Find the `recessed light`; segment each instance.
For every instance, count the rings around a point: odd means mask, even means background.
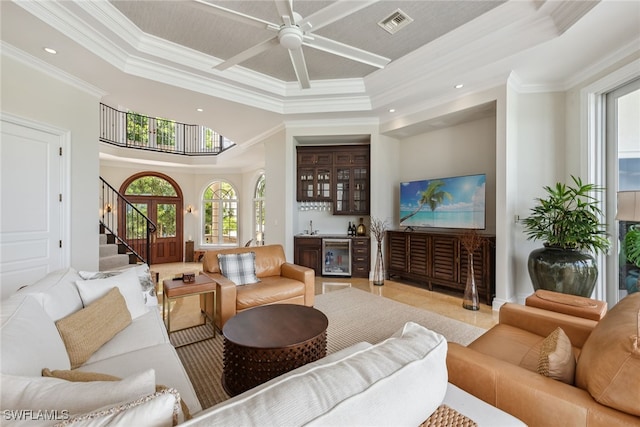
[[[196,111],[198,112],[202,112],[205,111],[201,108],[197,108]]]
[[[454,87],[454,88],[459,89],[460,89],[465,86],[462,84],[456,84]]]
[[[392,109],[389,109],[390,114],[391,113],[394,113],[396,111],[393,107]]]
[[[47,47],[45,47],[43,48],[45,52],[52,54],[57,54],[57,51],[55,49]]]

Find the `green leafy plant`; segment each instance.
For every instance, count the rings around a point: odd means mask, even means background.
[[[640,268],[640,229],[637,228],[637,226],[631,226],[625,236],[624,243],[624,250],[625,250],[627,259],[636,266]]]
[[[532,214],[523,220],[526,235],[529,240],[542,240],[546,246],[564,249],[575,249],[583,251],[599,252],[606,253],[610,246],[610,242],[606,232],[606,224],[599,222],[602,215],[598,200],[591,194],[601,192],[605,188],[591,184],[584,184],[580,178],[572,177],[575,186],[558,183],[553,187],[549,186],[544,187],[549,197],[536,199],[539,204],[531,209]]]

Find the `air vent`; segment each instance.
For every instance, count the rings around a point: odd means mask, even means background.
[[[386,18],[377,23],[378,25],[391,34],[394,34],[412,22],[414,20],[411,18],[401,10],[398,9]]]

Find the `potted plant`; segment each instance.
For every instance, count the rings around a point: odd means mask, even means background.
[[[530,253],[528,260],[528,270],[535,289],[545,289],[588,297],[592,294],[598,274],[597,266],[593,254],[600,252],[604,253],[609,249],[610,243],[606,231],[606,224],[599,222],[602,215],[598,200],[592,194],[602,192],[605,188],[590,184],[584,184],[581,179],[571,176],[574,186],[558,183],[553,187],[545,186],[547,198],[537,198],[538,205],[531,209],[532,214],[523,221],[528,240],[542,240],[545,246]]]
[[[638,229],[637,225],[631,225],[625,236],[624,243],[624,251],[626,255],[626,259],[640,269],[640,229]],[[635,278],[636,278],[635,283],[631,280],[627,279],[627,289],[628,293],[638,292],[640,289],[640,276],[636,271]]]

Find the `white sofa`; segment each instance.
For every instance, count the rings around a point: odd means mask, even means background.
[[[70,269],[53,273],[2,302],[1,357],[3,425],[22,420],[26,426],[46,425],[73,420],[79,425],[116,425],[169,426],[181,421],[175,390],[185,402],[193,418],[184,422],[184,426],[284,425],[420,425],[443,403],[473,420],[480,426],[523,426],[520,421],[448,383],[446,362],[447,344],[443,336],[414,323],[408,323],[392,337],[375,345],[361,343],[299,368],[202,412],[194,390],[175,350],[170,343],[157,306],[152,300],[146,312],[138,313],[128,326],[93,353],[85,363],[71,371],[71,362],[55,322],[82,309],[87,293],[76,285],[81,278],[76,270]],[[86,372],[107,374],[122,378],[117,388],[110,382],[70,383],[61,379],[41,377],[42,368],[78,373]],[[154,392],[154,383],[168,386],[173,394]],[[140,312],[140,306],[132,307],[126,306],[133,313]],[[36,411],[59,409],[43,415]],[[106,284],[118,283],[119,279],[109,279]],[[51,393],[60,400],[45,405],[52,400]],[[106,285],[98,281],[84,285]],[[28,409],[35,412],[14,412]]]
[[[76,282],[84,280],[74,268],[52,272],[37,282],[23,288],[9,298],[2,301],[1,313],[2,319],[0,357],[0,371],[3,377],[1,410],[35,410],[50,409],[42,406],[42,397],[33,392],[40,401],[34,402],[30,408],[23,402],[18,403],[15,398],[24,390],[8,388],[4,384],[14,384],[16,388],[34,384],[46,386],[60,380],[40,377],[44,368],[51,370],[71,370],[71,364],[65,345],[56,327],[55,322],[83,308],[83,301]],[[132,377],[150,369],[155,372],[151,392],[155,392],[155,383],[176,389],[192,415],[202,410],[192,385],[174,348],[171,344],[157,303],[145,306],[142,290],[139,294],[142,307],[146,307],[146,312],[133,319],[129,325],[96,351],[77,371],[107,374],[120,378]],[[31,413],[15,415],[5,415],[5,423],[16,418],[35,418]],[[63,413],[52,416],[59,421],[67,418],[72,414]],[[118,281],[117,276],[110,279],[96,279],[95,283],[107,280]],[[105,405],[96,405],[94,409]]]

